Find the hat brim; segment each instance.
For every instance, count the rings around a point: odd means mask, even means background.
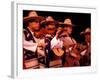
[[[39,22],[45,19],[43,18],[45,17],[40,16],[35,16],[37,17],[25,17],[23,18],[23,22],[36,22],[34,21]]]
[[[81,32],[80,35],[84,35],[91,34],[90,32]]]
[[[43,26],[50,25],[57,25],[57,21],[45,21],[41,22],[41,25],[45,25]]]
[[[46,24],[47,25],[51,25],[49,24],[55,25],[58,23],[55,21],[49,21],[45,22]]]
[[[63,26],[64,27],[75,27],[77,25],[71,24],[60,23],[59,25]]]

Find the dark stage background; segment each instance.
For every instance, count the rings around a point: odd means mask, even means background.
[[[76,25],[77,25],[77,26],[73,28],[73,32],[72,35],[76,40],[78,42],[84,42],[84,37],[80,36],[79,33],[84,30],[88,27],[91,27],[91,14],[89,13],[79,13],[65,12],[58,12],[44,11],[36,11],[39,16],[45,16],[43,17],[52,16],[55,20],[63,22],[65,20],[63,19],[70,18],[71,18],[73,24]],[[31,11],[29,10],[23,10],[23,17],[28,16],[28,13]]]

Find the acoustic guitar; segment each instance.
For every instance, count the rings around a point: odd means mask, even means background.
[[[53,48],[52,51],[53,51],[55,55],[60,57],[64,54],[64,50],[60,48]]]

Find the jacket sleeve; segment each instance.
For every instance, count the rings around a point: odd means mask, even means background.
[[[26,41],[25,39],[25,35],[23,35],[23,48],[31,51],[34,52],[36,51],[38,43],[33,43],[33,41]]]
[[[62,48],[63,47],[63,43],[60,39],[56,39],[56,35],[51,41],[51,49],[55,48],[53,47],[58,48]]]

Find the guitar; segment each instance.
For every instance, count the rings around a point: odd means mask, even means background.
[[[60,57],[64,54],[64,50],[60,48],[53,48],[52,51],[53,51],[55,55]]]
[[[76,48],[76,47],[72,49],[70,55],[76,59],[76,60],[80,60],[80,56],[79,52]]]

